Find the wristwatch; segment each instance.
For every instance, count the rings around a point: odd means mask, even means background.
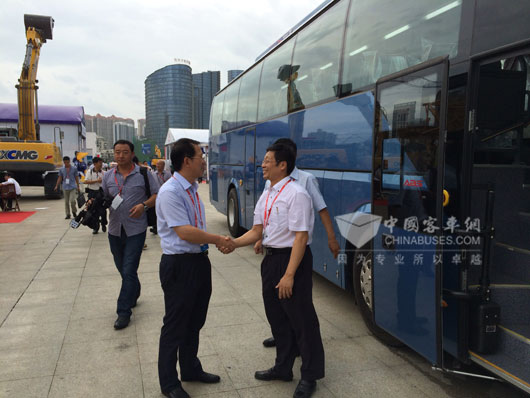
[[[148,212],[146,211],[150,208],[144,203],[143,202],[144,208],[144,212]]]

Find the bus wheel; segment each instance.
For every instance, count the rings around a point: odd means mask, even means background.
[[[238,237],[242,234],[242,230],[240,225],[239,214],[239,207],[236,189],[232,188],[229,192],[228,198],[227,215],[227,222],[230,233],[233,237]]]
[[[373,299],[373,289],[372,268],[373,254],[369,251],[356,251],[353,260],[353,279],[355,297],[364,321],[370,331],[381,341],[388,346],[397,347],[403,346],[403,343],[377,326],[374,321],[372,309]]]

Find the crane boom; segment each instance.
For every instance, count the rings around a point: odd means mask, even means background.
[[[41,47],[46,41],[53,38],[52,32],[53,32],[54,21],[52,17],[36,15],[25,14],[24,19],[27,40],[26,51],[19,82],[16,86],[18,94],[18,107],[19,111],[18,134],[18,138],[23,141],[40,139],[38,117],[37,82],[36,78]]]

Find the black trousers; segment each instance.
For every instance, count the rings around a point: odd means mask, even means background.
[[[298,349],[302,358],[301,377],[306,380],[315,380],[323,378],[325,374],[324,367],[325,360],[318,319],[312,300],[312,251],[307,247],[303,258],[295,274],[293,290],[293,296],[289,299],[279,299],[276,286],[286,271],[291,252],[268,255],[263,259],[261,266],[263,297],[266,315],[271,327],[272,333],[276,343],[276,354],[275,369],[280,373],[285,375],[291,372]]]
[[[163,254],[161,259],[160,266],[160,281],[164,292],[165,312],[160,336],[158,366],[160,386],[163,393],[168,393],[180,385],[176,367],[178,358],[183,378],[192,378],[202,372],[202,366],[197,356],[199,344],[199,333],[205,322],[212,289],[211,270],[211,264],[206,254],[189,254],[167,255]]]

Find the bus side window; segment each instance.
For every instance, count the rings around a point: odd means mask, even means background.
[[[216,96],[213,101],[211,114],[210,116],[211,120],[210,121],[210,125],[211,135],[213,136],[221,134],[221,129],[223,112],[223,108],[225,92],[223,92]]]
[[[334,88],[338,83],[340,56],[342,46],[345,18],[348,2],[343,0],[335,5],[298,34],[293,55],[293,65],[300,65],[295,82],[302,103],[306,106],[335,97]],[[295,108],[288,111],[298,110]]]
[[[277,49],[265,59],[262,72],[260,85],[259,98],[258,121],[262,121],[287,113],[287,94],[289,85],[285,81],[284,71],[291,65],[291,61],[294,39],[292,38]]]

